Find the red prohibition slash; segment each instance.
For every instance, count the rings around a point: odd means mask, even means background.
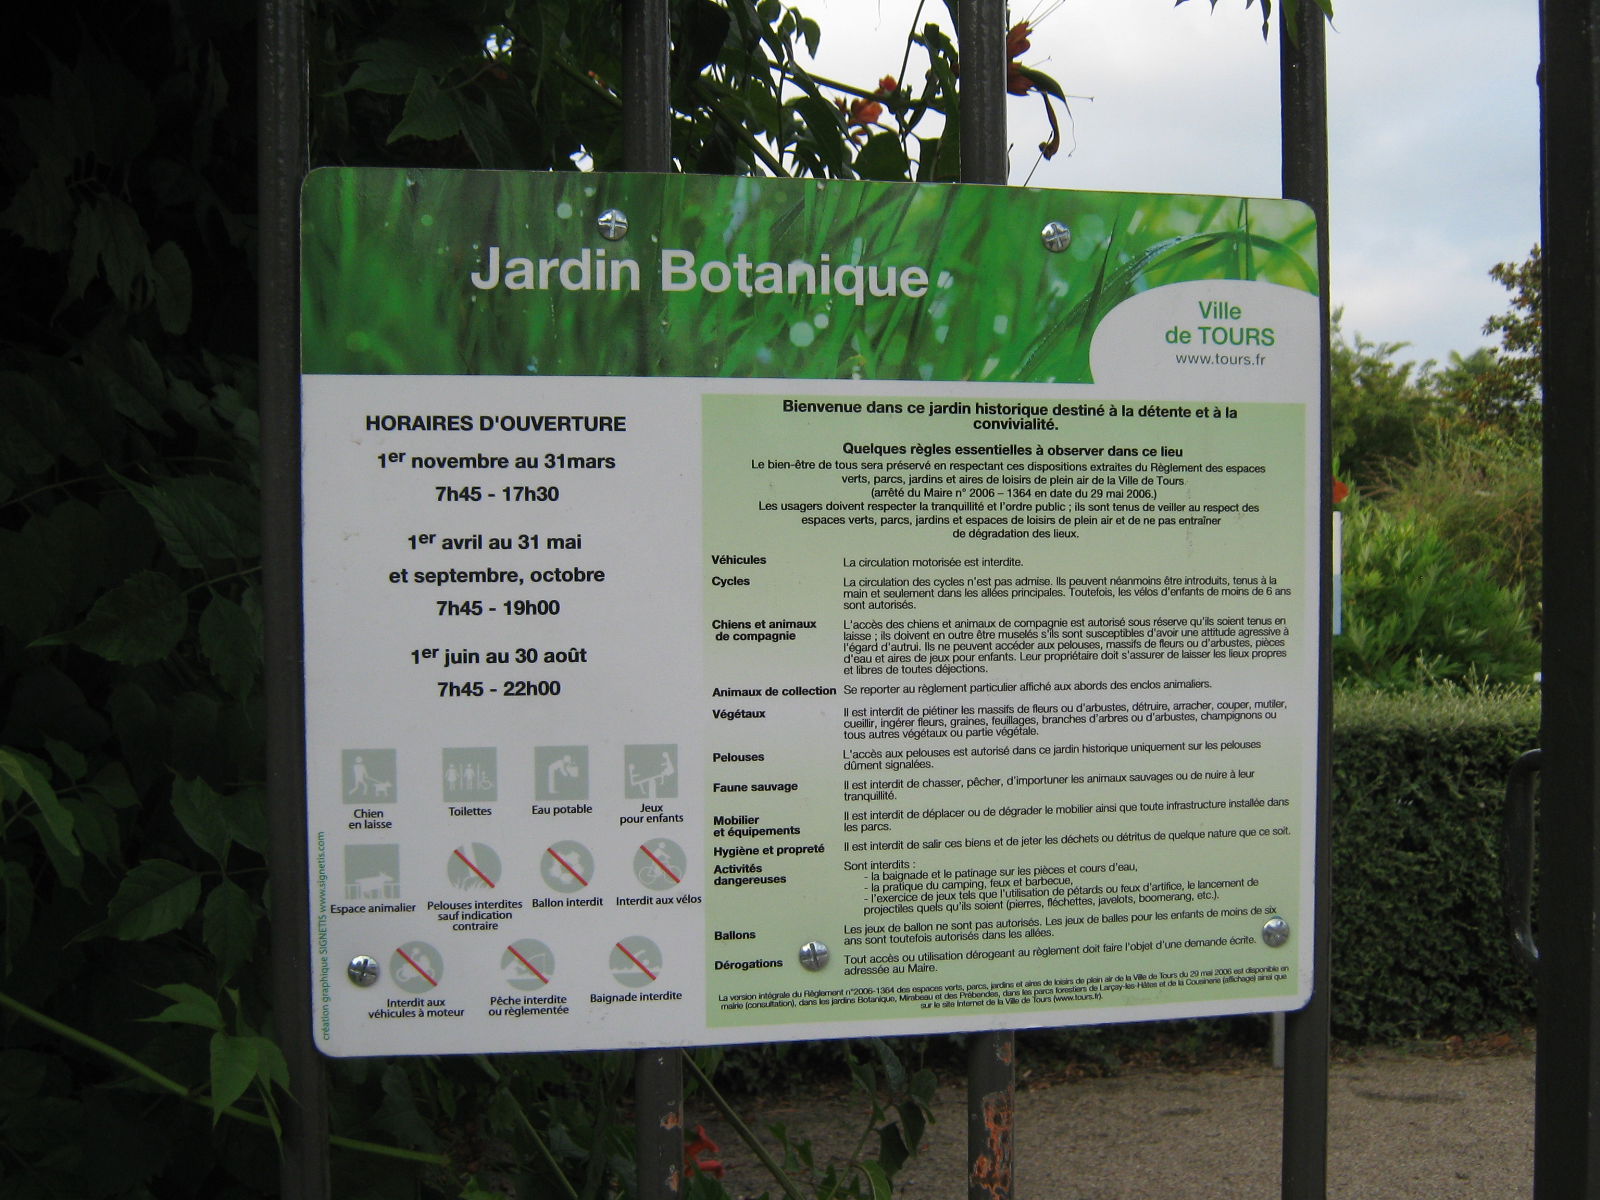
[[[580,884],[586,887],[588,881],[577,871],[558,853],[552,848],[547,848],[547,852],[564,868],[575,878],[579,880]]]
[[[437,987],[439,983],[422,968],[405,952],[403,948],[397,948],[396,952],[432,986]]]
[[[645,845],[641,845],[640,850],[658,867],[677,884],[682,881],[669,867],[653,854]]]
[[[548,985],[549,979],[545,976],[516,950],[514,946],[508,946],[507,950],[543,983]]]
[[[620,950],[642,971],[648,976],[651,981],[655,981],[657,977],[647,966],[636,957],[621,942],[617,942],[615,947]]]
[[[483,881],[486,885],[492,889],[496,886],[493,880],[486,875],[457,848],[453,851],[454,855],[458,858]]]

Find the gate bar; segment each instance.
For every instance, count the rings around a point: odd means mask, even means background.
[[[671,170],[671,111],[668,85],[670,56],[670,30],[667,0],[623,0],[623,169],[638,172],[667,172]],[[681,1194],[684,1168],[682,1058],[677,1048],[638,1050],[634,1063],[636,1182],[638,1200],[673,1200]],[[649,344],[648,338],[640,338],[641,348]]]
[[[1595,224],[1600,172],[1596,110],[1600,73],[1600,4],[1595,0],[1542,0],[1542,54],[1544,498],[1546,564],[1540,827],[1540,878],[1538,1015],[1540,1047],[1536,1069],[1535,1196],[1543,1200],[1600,1194],[1600,1014],[1595,1005],[1600,958],[1600,845],[1600,722],[1596,722],[1600,675],[1600,585],[1596,555],[1600,516],[1597,392],[1600,388],[1600,318],[1596,295],[1600,253]]]
[[[955,12],[960,56],[959,99],[960,176],[964,183],[1006,184],[1009,148],[1006,131],[1006,15],[1003,0],[960,0]],[[967,1068],[968,1200],[1011,1200],[1014,1194],[1014,1130],[1015,1096],[1014,1033],[1003,1031],[973,1035],[969,1043]]]
[[[1286,1014],[1281,1190],[1284,1200],[1319,1200],[1326,1195],[1330,1031],[1331,860],[1331,779],[1328,750],[1331,734],[1331,625],[1324,620],[1318,632],[1319,683],[1312,930],[1312,995],[1305,1008]],[[1290,37],[1280,12],[1280,109],[1283,196],[1306,203],[1316,215],[1320,322],[1320,424],[1322,439],[1319,536],[1321,612],[1331,613],[1331,463],[1329,455],[1330,272],[1329,267],[1326,39],[1323,12],[1310,0],[1290,0],[1298,3],[1298,45]]]
[[[308,163],[308,75],[304,5],[298,0],[260,0],[258,7],[258,316],[264,638],[269,864],[272,878],[271,983],[276,1038],[287,1062],[293,1099],[282,1107],[281,1195],[322,1200],[330,1196],[327,1095],[323,1064],[313,1042],[307,839],[303,730],[303,649],[301,625],[299,314],[299,191]]]

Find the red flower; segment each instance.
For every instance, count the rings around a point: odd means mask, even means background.
[[[725,1176],[725,1166],[719,1159],[702,1157],[707,1154],[716,1155],[720,1148],[712,1141],[702,1125],[696,1125],[694,1139],[684,1146],[685,1173],[687,1177],[697,1173],[704,1174],[720,1180]]]
[[[1351,492],[1351,487],[1336,477],[1333,478],[1332,493],[1332,503],[1337,504],[1347,499]]]
[[[865,128],[875,123],[882,116],[883,106],[879,101],[869,98],[857,98],[846,104],[845,99],[835,97],[835,104],[846,119],[847,125]]]

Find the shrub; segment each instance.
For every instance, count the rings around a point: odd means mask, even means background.
[[[1363,1041],[1403,1039],[1441,1030],[1463,1033],[1526,1021],[1534,1010],[1531,982],[1513,960],[1501,918],[1498,864],[1502,796],[1506,775],[1517,756],[1538,744],[1538,697],[1528,689],[1471,690],[1448,686],[1400,694],[1344,690],[1336,696],[1333,748],[1333,1025],[1339,1036]]]
[[[1454,427],[1440,430],[1424,441],[1415,462],[1394,472],[1387,483],[1372,494],[1384,509],[1401,517],[1428,523],[1461,561],[1479,564],[1497,584],[1521,594],[1525,606],[1536,619],[1542,597],[1542,462],[1538,445],[1506,437],[1491,428]]]
[[[1343,569],[1343,633],[1334,639],[1334,678],[1340,682],[1361,681],[1382,689],[1406,688],[1430,682],[1475,680],[1505,684],[1530,683],[1538,667],[1539,651],[1518,589],[1497,583],[1486,567],[1460,556],[1429,515],[1396,513],[1356,498],[1345,509]]]

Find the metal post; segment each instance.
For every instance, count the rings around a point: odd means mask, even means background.
[[[960,0],[956,10],[960,57],[960,173],[963,183],[1005,184],[1007,178],[1005,8],[1001,0]],[[1014,1034],[1008,1031],[973,1035],[968,1049],[968,1200],[1009,1200],[1014,1194],[1014,1124],[1015,1102]]]
[[[666,0],[624,0],[623,12],[624,166],[629,171],[667,172],[671,170],[671,115],[668,86],[670,47],[668,8]]]
[[[1306,1008],[1286,1016],[1281,1192],[1285,1200],[1312,1200],[1326,1195],[1330,1018],[1331,870],[1331,779],[1328,750],[1331,734],[1331,637],[1326,621],[1319,632],[1319,704],[1313,920],[1313,991]],[[1316,214],[1321,319],[1321,425],[1323,453],[1320,494],[1321,612],[1331,612],[1331,464],[1328,458],[1330,295],[1328,210],[1327,88],[1324,17],[1311,0],[1290,0],[1298,5],[1298,44],[1290,39],[1280,10],[1280,101],[1284,197],[1305,202]]]
[[[1005,7],[1002,0],[960,0],[957,10],[960,63],[959,94],[960,116],[959,143],[962,182],[1003,184],[1007,181],[1008,159],[1005,106],[1006,57]]]
[[[284,1105],[280,1193],[308,1200],[329,1196],[328,1113],[323,1065],[313,1042],[306,813],[304,799],[303,690],[300,583],[299,262],[299,188],[307,168],[307,68],[303,6],[298,0],[262,0],[259,6],[258,115],[260,415],[267,776],[272,882],[272,987],[276,1037],[288,1063],[293,1102]]]
[[[1593,0],[1542,0],[1542,81],[1544,392],[1544,514],[1546,547],[1541,804],[1539,838],[1539,1041],[1536,1084],[1535,1191],[1543,1199],[1600,1195],[1600,1009],[1596,1006],[1600,951],[1600,846],[1600,728],[1596,701],[1600,678],[1600,595],[1596,548],[1600,532],[1600,411],[1600,311],[1596,311],[1600,253],[1595,224],[1600,175],[1596,110],[1600,72],[1600,4]]]
[[[671,170],[671,114],[668,86],[670,44],[667,0],[623,0],[623,74],[624,168],[630,171],[666,172]],[[680,1052],[675,1049],[648,1049],[636,1053],[634,1078],[637,1191],[640,1200],[671,1200],[681,1194],[683,1165],[682,1072]]]

